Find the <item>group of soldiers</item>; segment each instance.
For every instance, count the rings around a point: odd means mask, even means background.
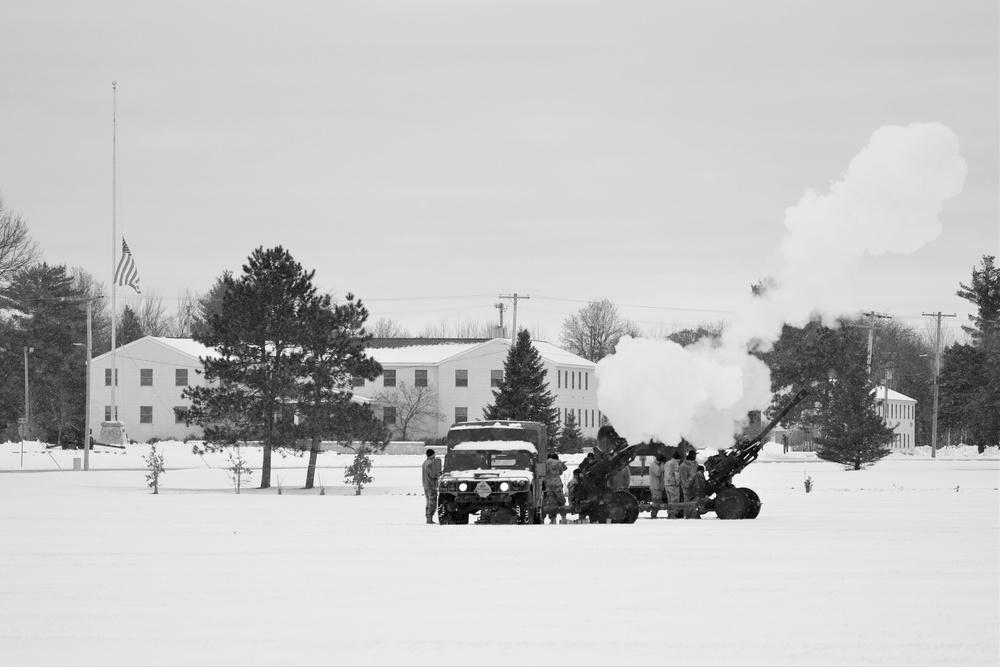
[[[697,503],[693,506],[682,510],[671,510],[668,518],[700,518],[700,507],[705,499],[705,468],[697,463],[697,452],[692,448],[684,457],[678,448],[670,459],[659,453],[649,465],[649,487],[651,499],[651,518],[657,518],[661,504]],[[545,492],[544,507],[551,522],[565,508],[567,499],[561,476],[568,470],[566,464],[560,460],[557,454],[548,454],[544,484]],[[627,464],[607,480],[608,491],[628,491],[631,483],[631,473]],[[574,503],[574,489],[580,482],[581,470],[576,469],[566,487],[571,505]]]
[[[658,504],[695,503],[701,504],[704,500],[706,480],[704,466],[698,464],[696,451],[692,449],[683,457],[678,448],[669,460],[662,454],[657,454],[649,466],[649,487],[652,506],[651,517],[658,518]],[[684,510],[670,510],[670,518],[700,518],[699,507],[695,506]]]

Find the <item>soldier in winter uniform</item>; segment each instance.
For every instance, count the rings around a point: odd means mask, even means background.
[[[558,455],[554,453],[549,453],[546,463],[545,490],[544,507],[552,523],[558,513],[563,513],[566,502],[561,475],[567,470],[566,464],[559,460]]]
[[[693,475],[691,476],[687,493],[689,493],[689,501],[698,503],[696,507],[686,511],[685,518],[701,519],[701,511],[705,503],[705,491],[706,485],[705,470],[704,466],[698,465]]]
[[[580,483],[582,476],[582,471],[578,468],[573,471],[573,476],[567,484],[566,491],[569,502],[572,506],[576,504],[576,490]]]
[[[441,462],[437,459],[433,449],[426,449],[426,458],[422,466],[422,480],[424,493],[426,501],[425,511],[426,519],[426,523],[431,524],[435,523],[433,518],[437,510],[437,487],[438,479],[441,473]]]
[[[695,449],[690,449],[684,459],[678,466],[679,480],[681,488],[681,496],[682,502],[689,502],[692,498],[690,486],[691,481],[698,467]]]
[[[653,507],[651,511],[651,518],[657,518],[658,514],[657,506],[663,501],[664,489],[664,466],[667,461],[666,457],[662,454],[657,454],[653,460],[649,465],[649,485],[651,500]]]
[[[664,488],[668,503],[679,503],[681,491],[680,485],[679,468],[682,458],[680,448],[674,451],[673,457],[664,465]],[[670,513],[671,518],[682,516],[678,513]]]

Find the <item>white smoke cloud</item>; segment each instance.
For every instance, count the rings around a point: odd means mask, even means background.
[[[941,232],[939,216],[945,200],[960,193],[968,170],[960,155],[958,137],[947,127],[938,123],[916,123],[905,127],[887,126],[876,131],[866,146],[850,163],[842,179],[832,184],[826,195],[807,191],[797,205],[786,210],[784,235],[775,262],[774,282],[760,298],[746,297],[716,348],[706,344],[684,348],[667,341],[623,339],[615,353],[597,364],[598,405],[621,435],[632,442],[655,439],[671,444],[684,437],[698,446],[726,446],[749,410],[766,407],[770,400],[769,369],[747,351],[750,347],[769,348],[778,337],[784,323],[800,327],[817,315],[830,325],[838,318],[862,310],[864,294],[853,281],[860,258],[888,253],[909,254],[936,238]]]

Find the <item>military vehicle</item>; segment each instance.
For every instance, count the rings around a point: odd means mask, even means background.
[[[447,434],[447,449],[443,470],[438,482],[438,511],[440,524],[468,524],[472,514],[479,514],[479,523],[512,524],[533,524],[542,522],[543,489],[547,448],[547,433],[544,425],[536,422],[504,420],[479,421],[454,424]]]

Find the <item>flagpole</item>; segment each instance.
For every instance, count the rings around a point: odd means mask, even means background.
[[[117,146],[116,123],[116,81],[112,81],[113,93],[113,168],[112,191],[112,242],[111,265],[111,357],[111,413],[109,421],[114,422],[118,421],[116,402],[117,371],[116,366],[116,282],[115,278],[116,268],[117,239],[116,208],[117,201],[116,192],[116,158]]]

